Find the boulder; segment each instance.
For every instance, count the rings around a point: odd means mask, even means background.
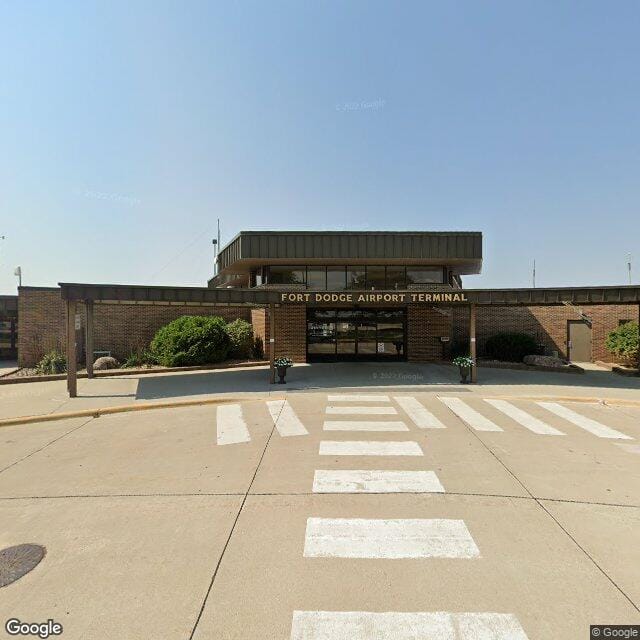
[[[94,365],[94,370],[105,370],[118,368],[119,364],[117,360],[112,357],[104,356],[99,358],[95,360]]]
[[[523,360],[525,364],[535,366],[540,366],[560,368],[566,366],[566,362],[559,358],[553,356],[535,355],[526,355]]]

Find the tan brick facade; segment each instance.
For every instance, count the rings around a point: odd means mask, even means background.
[[[118,304],[112,305],[96,304],[94,308],[94,347],[96,351],[109,351],[119,360],[125,359],[131,352],[148,345],[158,329],[172,320],[183,315],[218,315],[229,321],[239,318],[251,321],[251,310],[246,307],[220,306],[149,305]],[[22,287],[19,296],[18,323],[18,357],[20,366],[33,366],[51,349],[65,350],[66,320],[65,304],[61,298],[59,289],[29,288]],[[82,320],[82,329],[78,333],[79,359],[84,362],[83,343],[84,328],[86,324],[84,304],[77,304]]]
[[[181,315],[218,315],[229,321],[239,317],[252,322],[255,334],[263,340],[265,356],[269,355],[269,318],[266,309],[225,306],[143,305],[95,305],[95,349],[108,351],[121,360],[140,347],[147,346],[158,328]],[[487,338],[501,331],[516,331],[531,334],[549,353],[558,352],[563,358],[567,356],[567,321],[581,318],[576,308],[561,306],[520,307],[516,306],[477,306],[478,353],[482,357]],[[18,357],[20,366],[33,366],[48,351],[54,348],[65,350],[65,307],[58,288],[39,288],[21,287],[18,301]],[[439,339],[443,336],[451,336],[451,341],[468,341],[469,307],[457,306],[437,310],[431,306],[407,305],[407,356],[409,361],[422,362],[438,360],[448,356],[449,347]],[[302,305],[282,305],[275,309],[276,356],[287,356],[300,363],[306,361],[306,307]],[[586,305],[579,308],[592,320],[593,360],[615,361],[604,345],[606,336],[622,320],[639,320],[639,306],[634,304],[621,305]],[[84,328],[84,305],[78,304]],[[81,346],[83,334],[82,329],[77,336]]]
[[[562,357],[567,358],[567,321],[581,319],[576,307],[560,306],[534,306],[530,307],[508,306],[478,306],[476,332],[479,356],[483,356],[485,343],[490,336],[500,332],[520,332],[532,335],[538,343],[544,345],[546,352],[550,354],[557,352]],[[639,320],[639,306],[629,305],[583,305],[579,309],[592,320],[592,360],[596,361],[615,362],[614,356],[606,350],[605,341],[607,334],[618,326],[621,320]],[[454,307],[453,312],[453,340],[460,342],[468,340],[469,314],[469,307]]]
[[[407,310],[407,359],[412,362],[424,362],[442,360],[445,353],[445,346],[440,337],[451,337],[452,327],[452,318],[451,311],[447,309],[437,310],[435,308],[418,305],[408,305]]]

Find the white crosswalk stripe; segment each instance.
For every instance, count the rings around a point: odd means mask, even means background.
[[[362,415],[388,415],[397,414],[397,410],[391,406],[336,406],[330,405],[326,407],[326,414]]]
[[[452,410],[456,415],[474,429],[480,431],[503,431],[500,427],[485,417],[477,411],[468,405],[460,398],[440,396],[437,398]]]
[[[444,493],[444,488],[434,471],[399,471],[377,470],[316,470],[314,475],[313,492],[318,493]]]
[[[294,611],[292,621],[290,640],[529,640],[517,618],[512,614],[485,612],[454,613],[444,612],[405,612],[323,611]]]
[[[411,419],[419,428],[445,428],[445,425],[429,411],[415,398],[411,396],[394,396],[395,400]]]
[[[308,435],[308,431],[304,426],[287,400],[275,400],[266,402],[269,411],[277,431],[281,436],[286,437],[304,435]]]
[[[328,401],[331,402],[341,401],[348,402],[390,402],[389,396],[385,395],[363,394],[335,394],[328,396]]]
[[[424,454],[419,444],[414,441],[321,441],[319,447],[319,455],[344,456],[423,456]]]
[[[463,559],[480,557],[480,553],[463,520],[449,519],[392,519],[308,518],[305,538],[304,557],[317,557],[385,559],[416,558],[450,558]]]
[[[531,431],[537,434],[546,435],[566,435],[558,430],[510,403],[506,401],[498,399],[485,399],[486,402],[515,421],[522,426]]]
[[[216,411],[217,441],[217,445],[225,445],[246,442],[250,441],[251,439],[246,423],[243,416],[242,409],[240,404],[224,404],[218,406]]]
[[[537,404],[558,416],[600,438],[619,439],[633,439],[633,438],[598,422],[582,415],[558,403],[550,402],[538,402]]]
[[[410,430],[406,424],[400,421],[348,421],[325,421],[323,427],[324,431],[393,431],[397,432]]]

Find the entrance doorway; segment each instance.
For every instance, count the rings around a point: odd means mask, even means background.
[[[406,359],[406,309],[341,309],[307,308],[307,362],[328,361],[352,361],[357,360],[380,361],[400,361]]]
[[[592,328],[588,322],[581,320],[568,321],[567,334],[568,357],[570,361],[581,362],[590,362],[592,358]]]

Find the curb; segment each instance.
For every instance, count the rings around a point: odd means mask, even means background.
[[[117,406],[40,415],[26,416],[12,418],[0,419],[0,427],[20,425],[43,422],[51,422],[80,417],[91,417],[96,418],[106,415],[121,413],[171,408],[179,408],[206,405],[211,405],[246,402],[256,402],[256,399],[223,398],[206,399],[149,403],[122,405]],[[285,398],[269,397],[273,400],[282,400]]]
[[[490,399],[519,400],[558,402],[576,403],[593,404],[599,404],[607,406],[627,406],[640,408],[640,401],[616,398],[581,397],[567,396],[514,396],[501,395],[497,396],[485,396]]]

